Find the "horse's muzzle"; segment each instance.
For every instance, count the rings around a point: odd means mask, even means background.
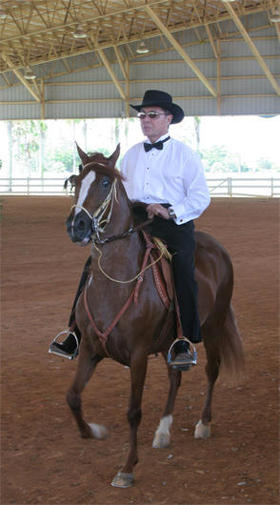
[[[86,213],[81,210],[75,216],[71,213],[66,222],[67,232],[73,242],[78,242],[82,245],[86,245],[90,240],[92,233],[92,221]]]

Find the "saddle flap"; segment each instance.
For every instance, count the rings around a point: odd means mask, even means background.
[[[170,300],[173,300],[174,294],[174,288],[173,277],[171,274],[171,267],[170,263],[167,259],[163,257],[161,260],[161,267],[163,278],[165,282],[168,296]]]
[[[170,262],[172,257],[164,243],[156,237],[152,237],[152,241],[154,245],[154,248],[151,254],[155,263],[152,266],[155,284],[157,288],[159,294],[165,306],[169,309],[170,304],[174,297],[175,289],[172,272],[171,271],[171,266]]]

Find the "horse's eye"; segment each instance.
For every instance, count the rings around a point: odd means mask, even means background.
[[[110,186],[110,179],[106,177],[102,179],[102,184],[103,188],[106,188],[104,189],[108,188],[109,184]]]

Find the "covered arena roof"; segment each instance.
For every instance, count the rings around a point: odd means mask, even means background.
[[[146,89],[161,89],[171,93],[175,101],[180,104],[188,115],[251,114],[271,114],[280,113],[280,53],[279,49],[280,33],[280,9],[278,0],[78,0],[1,0],[0,8],[0,119],[32,119],[118,117],[134,115],[129,103],[139,103]],[[149,52],[139,52],[139,43],[143,49],[143,44]]]

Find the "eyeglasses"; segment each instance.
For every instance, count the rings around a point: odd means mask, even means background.
[[[141,120],[147,117],[147,116],[151,119],[157,119],[159,116],[164,115],[168,115],[164,112],[162,112],[150,111],[146,113],[142,111],[140,112],[138,112],[137,117]]]

